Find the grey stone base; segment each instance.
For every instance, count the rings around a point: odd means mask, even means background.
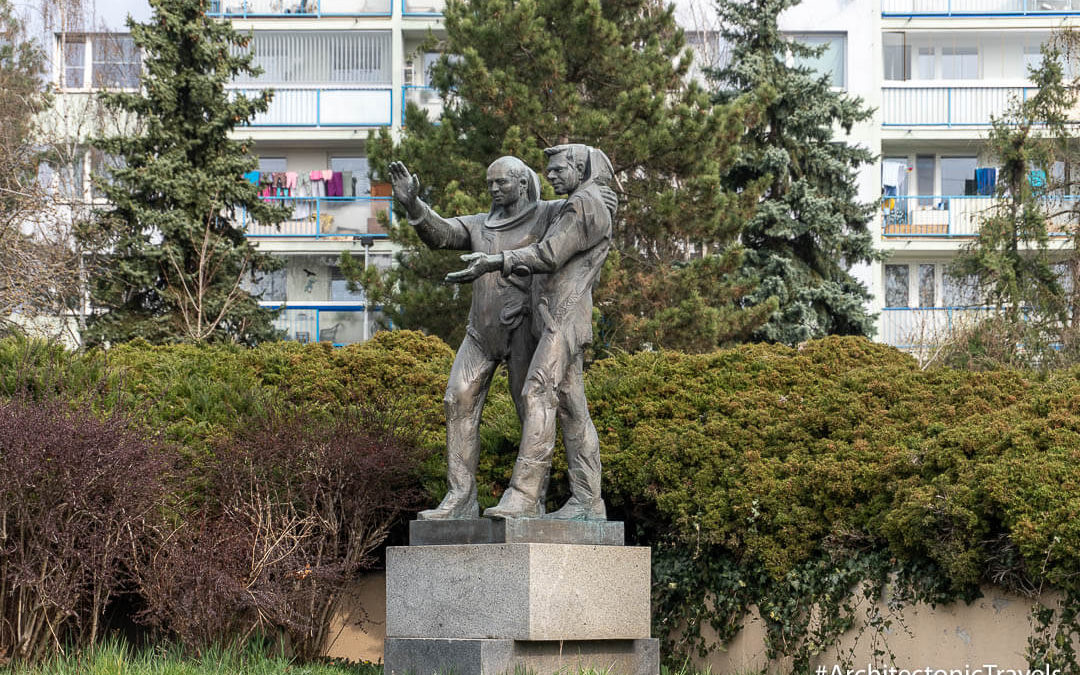
[[[653,639],[577,641],[518,641],[506,639],[464,639],[386,638],[383,671],[388,675],[551,675],[557,674],[574,675],[586,668],[614,675],[657,675],[659,671],[658,641]]]
[[[466,520],[413,520],[409,527],[409,545],[430,545],[529,543],[624,546],[624,524],[620,521],[589,521],[553,520],[530,518],[503,520],[482,518]]]
[[[443,546],[388,547],[386,551],[387,587],[386,636],[395,638],[502,639],[525,641],[571,640],[629,640],[650,637],[650,548],[640,547],[508,543]]]

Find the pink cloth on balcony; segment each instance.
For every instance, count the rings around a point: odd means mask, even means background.
[[[322,181],[322,170],[314,170],[310,172],[310,179],[314,181]]]
[[[298,174],[295,172],[286,172],[286,187],[288,190],[293,191],[296,189],[297,185]],[[289,194],[293,194],[291,191]]]

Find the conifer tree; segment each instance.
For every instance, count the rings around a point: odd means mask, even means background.
[[[491,204],[484,182],[486,165],[501,155],[517,155],[542,175],[545,164],[542,149],[562,142],[586,143],[603,149],[613,162],[621,204],[614,223],[614,249],[594,296],[598,310],[597,343],[633,349],[646,345],[697,350],[710,349],[749,334],[774,308],[764,299],[744,306],[741,300],[749,285],[739,275],[741,252],[733,246],[742,223],[757,202],[753,192],[725,193],[720,182],[722,169],[730,160],[756,103],[746,98],[727,106],[714,106],[706,92],[685,77],[690,61],[670,7],[657,0],[450,0],[445,9],[446,55],[432,68],[433,82],[447,104],[440,120],[428,120],[414,107],[406,112],[406,130],[397,144],[385,132],[370,144],[373,172],[381,172],[391,160],[401,160],[421,177],[425,198],[438,212],[449,215],[487,211]],[[470,289],[442,284],[443,275],[462,266],[455,253],[427,251],[402,218],[392,234],[405,248],[389,278],[366,277],[368,291],[384,297],[395,325],[432,331],[456,345],[464,325]]]
[[[833,90],[830,79],[797,62],[820,54],[822,48],[812,48],[784,36],[778,28],[778,15],[800,0],[718,0],[721,34],[730,47],[730,63],[711,74],[717,82],[717,101],[726,102],[750,92],[761,92],[768,100],[761,115],[750,126],[737,158],[724,177],[725,188],[736,191],[756,186],[762,189],[762,202],[746,223],[742,233],[745,273],[759,278],[760,285],[747,296],[750,302],[760,302],[771,296],[779,299],[779,308],[756,334],[756,339],[791,344],[828,334],[873,335],[873,319],[864,309],[870,296],[865,286],[850,274],[851,266],[877,258],[869,228],[873,206],[857,202],[856,170],[874,159],[872,152],[834,137],[836,127],[848,133],[855,124],[869,119],[871,112],[861,100]]]
[[[141,91],[101,93],[105,108],[129,117],[137,127],[130,133],[95,139],[94,145],[115,160],[110,179],[94,177],[110,204],[82,235],[100,259],[91,290],[94,306],[106,310],[95,315],[88,327],[88,342],[122,341],[140,337],[155,343],[182,341],[236,341],[249,344],[275,337],[271,317],[242,286],[243,277],[274,267],[271,257],[254,251],[238,226],[242,216],[271,225],[284,219],[284,211],[264,204],[243,174],[257,167],[244,142],[229,138],[230,131],[267,109],[271,93],[264,91],[252,98],[229,94],[224,86],[240,73],[258,74],[247,49],[250,38],[235,31],[230,24],[207,17],[208,0],[151,0],[153,15],[146,24],[128,23],[135,44],[142,50],[144,63]]]

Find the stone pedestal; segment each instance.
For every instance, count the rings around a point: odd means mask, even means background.
[[[546,675],[589,668],[624,675],[657,675],[659,668],[657,641],[650,638],[650,550],[646,547],[622,547],[622,524],[521,520],[501,522],[457,521],[411,528],[410,539],[441,543],[387,548],[387,613],[384,664],[387,675],[493,675],[518,671]],[[455,530],[466,539],[479,538],[503,543],[446,543]],[[589,540],[589,544],[566,542],[574,538]]]

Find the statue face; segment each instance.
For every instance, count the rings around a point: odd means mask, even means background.
[[[580,182],[580,175],[576,168],[568,160],[564,152],[550,157],[546,172],[546,176],[557,194],[569,194],[575,190]]]
[[[508,206],[514,204],[521,196],[523,192],[524,179],[515,179],[511,174],[509,168],[502,163],[496,162],[487,169],[487,184],[494,204],[498,206]]]

